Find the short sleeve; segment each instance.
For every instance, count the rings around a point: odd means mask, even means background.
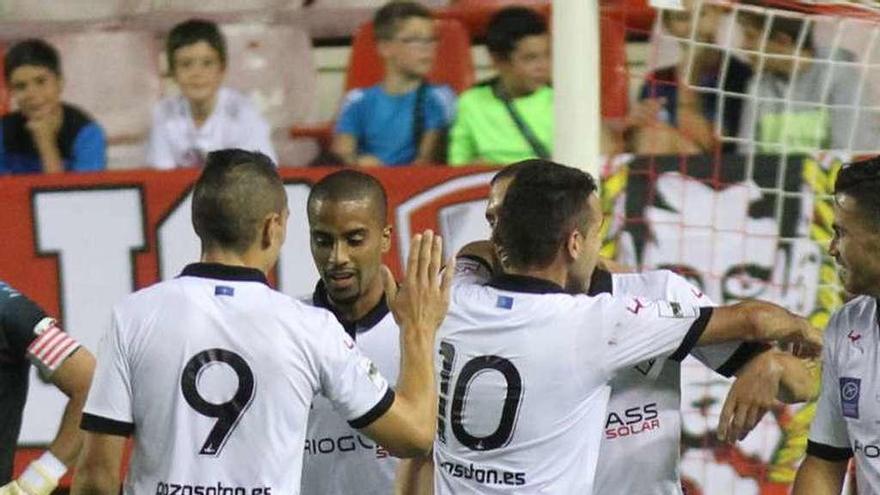
[[[712,315],[712,308],[665,301],[652,301],[637,297],[613,298],[608,295],[602,295],[602,326],[606,349],[603,354],[606,366],[612,371],[631,366],[651,358],[663,357],[680,362],[692,349],[704,331]]]
[[[696,347],[691,351],[691,355],[707,367],[726,377],[732,376],[737,372],[756,355],[768,350],[768,344],[756,342],[727,342],[718,344]],[[716,305],[704,292],[679,275],[671,273],[669,283],[669,300],[700,307]]]
[[[150,167],[163,170],[174,169],[177,165],[170,140],[166,134],[165,129],[166,122],[161,107],[166,102],[160,102],[153,112],[153,117],[146,152],[146,164]]]
[[[345,97],[338,116],[335,128],[336,134],[348,134],[354,136],[360,141],[364,135],[364,131],[360,114],[360,109],[363,103],[365,94],[363,90],[351,90]]]
[[[87,400],[84,408],[81,426],[83,430],[112,435],[128,436],[134,431],[130,369],[128,365],[128,357],[125,351],[124,338],[118,314],[114,311],[111,327],[100,342],[97,355],[97,365]]]
[[[105,169],[107,160],[106,149],[106,138],[103,129],[96,123],[92,122],[82,128],[78,133],[75,139],[73,147],[73,156],[69,166],[70,171],[99,171]]]
[[[835,359],[836,349],[833,330],[835,319],[829,325],[825,333],[825,339],[822,358],[823,363],[820,395],[808,439],[807,454],[829,461],[843,461],[853,456],[844,418],[844,411],[841,399],[846,383],[841,382],[837,373]]]
[[[337,412],[355,428],[365,428],[389,410],[394,400],[394,394],[386,380],[371,360],[362,354],[351,339],[331,314],[327,312],[322,334],[321,349],[317,350],[319,357],[320,380],[322,394],[330,400]]]
[[[24,357],[28,348],[38,337],[38,326],[43,320],[50,319],[38,305],[7,284],[0,282],[0,329],[3,333],[3,338],[14,355]]]

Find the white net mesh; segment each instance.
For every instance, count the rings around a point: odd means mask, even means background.
[[[629,113],[633,157],[619,158],[610,166],[604,184],[606,207],[615,215],[605,252],[632,266],[643,268],[672,268],[692,278],[715,302],[726,303],[745,298],[761,298],[779,303],[823,326],[842,300],[833,262],[827,254],[832,216],[830,195],[840,163],[880,150],[880,4],[780,2],[735,3],[694,0],[682,11],[659,11],[642,72],[631,62],[633,102]],[[803,454],[814,405],[781,408],[768,415],[747,440],[733,447],[718,444],[713,433],[729,384],[694,362],[683,368],[683,412],[682,473],[691,494],[785,494]]]

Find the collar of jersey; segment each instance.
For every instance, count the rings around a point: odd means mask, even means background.
[[[378,304],[369,311],[365,316],[358,320],[352,322],[345,320],[341,313],[339,313],[330,300],[325,287],[323,281],[319,281],[313,294],[313,302],[314,306],[326,309],[332,312],[348,334],[355,340],[357,333],[362,333],[371,329],[379,323],[390,312],[384,297],[381,298]]]
[[[269,285],[267,278],[260,270],[253,268],[227,265],[216,263],[200,263],[187,264],[179,276],[189,276],[230,281],[253,282],[258,282]]]
[[[488,285],[497,289],[514,292],[541,294],[558,293],[565,293],[564,289],[554,282],[544,279],[529,276],[510,274],[501,274],[492,278]]]
[[[597,296],[604,293],[612,294],[613,290],[613,282],[611,273],[605,270],[597,268],[593,272],[588,293],[589,296]]]

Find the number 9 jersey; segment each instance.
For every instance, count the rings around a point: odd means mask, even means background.
[[[311,403],[316,394],[325,394],[339,414],[357,429],[368,425],[391,407],[394,393],[370,361],[362,355],[330,312],[305,305],[270,288],[261,272],[253,269],[211,264],[192,264],[178,277],[132,294],[114,308],[112,326],[100,344],[96,371],[83,416],[82,428],[97,433],[134,436],[134,447],[123,493],[171,495],[175,493],[267,495],[299,492],[306,426]]]
[[[435,465],[435,493],[441,495],[514,493],[589,494],[592,490],[610,390],[608,382],[617,371],[654,357],[682,360],[699,338],[711,316],[711,309],[637,298],[592,297],[566,294],[561,287],[542,279],[511,275],[497,276],[484,286],[478,281],[486,279],[478,263],[458,257],[456,280],[449,311],[437,335],[438,429],[434,447]]]

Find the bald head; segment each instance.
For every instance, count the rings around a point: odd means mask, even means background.
[[[387,195],[381,183],[375,178],[367,174],[352,169],[345,169],[324,177],[313,186],[308,197],[308,215],[311,222],[315,213],[315,209],[319,203],[329,201],[336,202],[355,201],[359,202],[368,201],[374,214],[377,225],[385,225],[387,218]]]
[[[287,199],[281,179],[271,159],[261,153],[234,149],[216,151],[208,154],[206,164],[194,188],[192,206],[192,222],[205,250],[222,249],[241,254],[249,249],[257,239],[263,220],[273,213],[281,214],[287,209]]]

